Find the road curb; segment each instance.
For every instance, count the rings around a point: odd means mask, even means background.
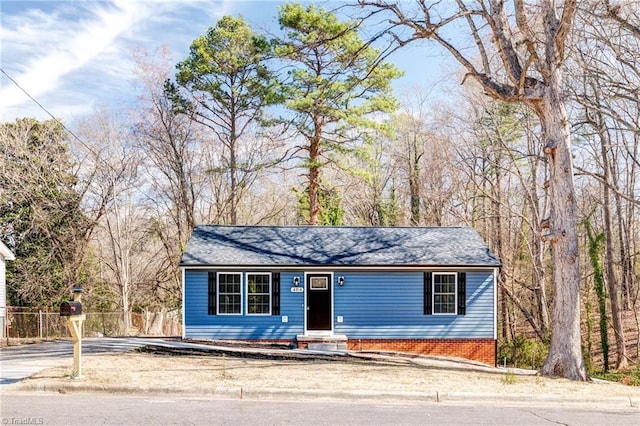
[[[381,392],[362,390],[331,391],[270,388],[256,388],[254,389],[243,389],[243,398],[250,399],[276,399],[301,400],[365,401],[389,402],[391,401],[396,402],[400,401],[409,402],[438,402],[438,392]]]
[[[441,402],[473,402],[489,404],[501,404],[505,402],[516,405],[527,405],[582,406],[596,408],[608,407],[615,408],[640,408],[640,396],[631,396],[589,397],[560,395],[544,394],[530,395],[525,398],[499,394],[483,394],[460,392],[439,393],[439,398]]]
[[[151,387],[144,388],[122,385],[101,385],[81,383],[55,382],[23,383],[5,389],[4,393],[36,392],[51,393],[98,393],[144,395],[169,395],[189,397],[208,397],[226,399],[285,400],[301,401],[310,400],[339,401],[343,402],[356,401],[366,401],[396,403],[400,402],[413,403],[446,403],[459,404],[472,402],[483,405],[527,405],[580,406],[596,408],[640,408],[640,396],[631,396],[587,398],[575,396],[549,395],[531,395],[526,398],[516,396],[497,394],[484,394],[461,392],[439,392],[435,391],[421,392],[384,392],[361,390],[330,391],[305,389],[259,388],[225,387],[207,388],[200,387],[188,388]]]

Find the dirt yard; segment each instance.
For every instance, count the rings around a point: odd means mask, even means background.
[[[48,390],[74,383],[106,389],[121,387],[135,388],[141,391],[166,391],[196,394],[205,390],[222,388],[308,390],[324,392],[403,392],[407,393],[432,392],[451,394],[506,395],[525,399],[544,394],[551,397],[593,400],[603,397],[621,397],[640,398],[640,388],[610,382],[579,383],[561,379],[552,379],[460,364],[457,368],[455,363],[445,367],[435,362],[430,365],[418,365],[413,361],[402,360],[314,359],[254,359],[219,355],[174,355],[135,352],[113,355],[85,356],[83,360],[83,379],[70,379],[71,366],[47,369],[22,382],[17,389],[46,384]]]

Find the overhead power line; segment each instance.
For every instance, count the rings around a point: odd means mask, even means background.
[[[93,152],[92,148],[85,142],[77,136],[74,132],[67,128],[63,122],[62,122],[56,117],[36,99],[25,89],[0,66],[0,71],[17,87],[56,122],[57,123],[62,126],[63,129],[71,135],[78,141],[86,148]]]
[[[89,144],[83,140],[72,131],[62,122],[57,118],[25,89],[0,66],[0,71],[14,84],[57,123],[86,149],[92,154],[94,155],[97,162],[101,163],[111,170],[115,170],[114,166],[111,164],[104,158]],[[141,192],[140,188],[136,188]]]

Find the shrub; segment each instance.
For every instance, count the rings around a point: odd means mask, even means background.
[[[548,353],[548,344],[535,339],[531,339],[521,335],[508,342],[500,342],[498,349],[498,364],[501,365],[506,361],[506,365],[511,367],[535,369],[539,369],[542,365]]]
[[[601,379],[605,380],[618,382],[630,386],[640,386],[640,365],[633,369],[606,372],[598,371],[591,372],[592,377]]]
[[[516,375],[511,371],[507,371],[507,373],[503,376],[501,380],[503,384],[512,385],[510,384],[515,384],[517,381]]]

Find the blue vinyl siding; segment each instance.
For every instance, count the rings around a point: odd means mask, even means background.
[[[281,315],[246,315],[246,306],[242,306],[244,311],[242,315],[208,315],[208,270],[192,270],[186,269],[185,274],[185,299],[183,308],[185,309],[185,334],[186,338],[227,339],[293,339],[304,332],[304,313],[303,309],[304,299],[304,293],[294,293],[290,291],[294,276],[303,276],[303,272],[297,273],[289,272],[281,273]],[[244,301],[246,288],[245,277],[243,272],[243,292],[242,296]],[[288,316],[288,322],[283,324],[281,316]]]
[[[334,272],[334,334],[345,334],[349,339],[360,338],[494,338],[494,293],[493,270],[479,271],[452,270],[451,272],[466,272],[466,315],[423,315],[423,271],[399,272]],[[185,335],[190,338],[229,339],[294,339],[296,335],[304,333],[304,293],[291,292],[293,277],[298,276],[304,287],[304,271],[291,271],[281,272],[281,316],[226,315],[208,315],[208,270],[187,270],[185,272]],[[341,287],[337,282],[339,276],[345,277],[345,284]],[[282,316],[288,316],[288,323],[282,323]],[[343,323],[336,322],[338,315],[343,317]]]
[[[423,274],[414,272],[376,273],[344,273],[345,283],[343,287],[335,286],[335,316],[343,316],[343,323],[335,323],[334,333],[347,335],[350,339],[355,338],[494,338],[493,290],[493,271],[466,271],[466,315],[423,315]]]

